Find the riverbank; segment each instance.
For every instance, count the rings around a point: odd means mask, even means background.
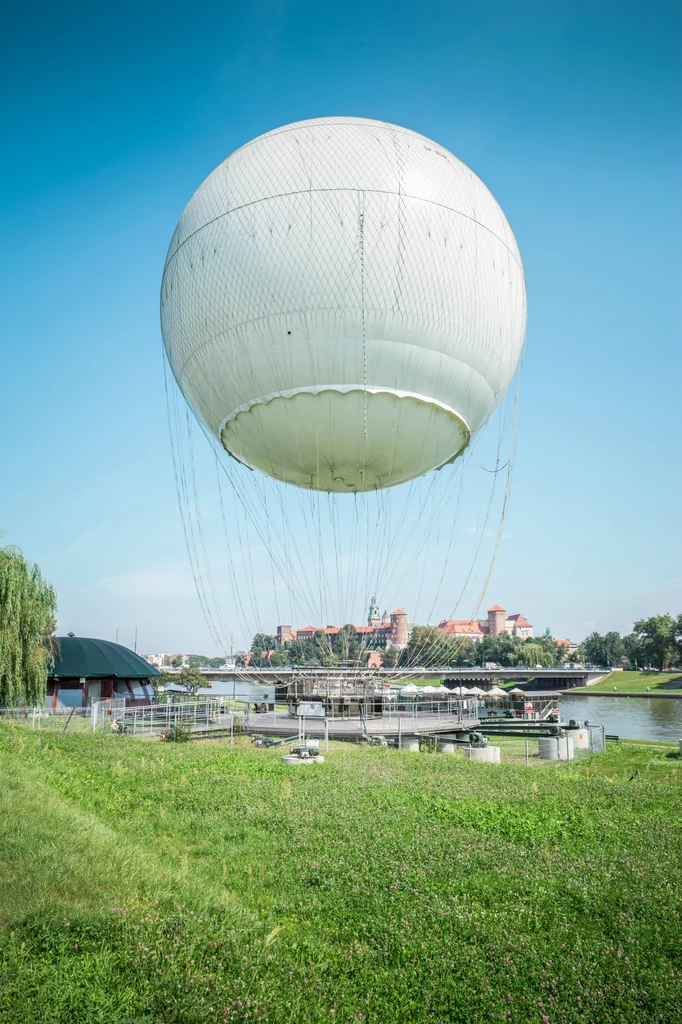
[[[43,735],[15,726],[0,726],[0,1018],[18,1024],[64,1024],[78,1020],[190,1024],[331,1022],[413,1024],[548,1020],[555,1024],[585,1020],[655,1022],[682,998],[682,977],[678,962],[682,765],[674,745],[625,743],[585,762],[531,768],[477,764],[460,758],[332,743],[325,764],[302,770],[281,765],[280,752],[224,743],[142,744],[125,736]]]
[[[570,692],[577,692],[581,694],[596,693],[602,695],[616,691],[619,695],[633,695],[640,694],[646,696],[682,696],[682,674],[679,670],[671,672],[654,672],[620,671],[612,672],[599,682],[589,686],[572,688]]]
[[[682,691],[678,692],[674,691],[662,692],[629,692],[625,690],[614,692],[612,688],[610,692],[589,687],[577,687],[564,690],[555,691],[564,695],[574,695],[584,697],[601,697],[659,699],[682,699]],[[533,691],[528,691],[531,696]]]

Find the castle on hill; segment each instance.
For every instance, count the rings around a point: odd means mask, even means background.
[[[378,640],[385,641],[386,647],[402,649],[408,644],[408,625],[406,612],[399,607],[391,613],[384,611],[383,615],[379,615],[379,608],[376,597],[372,597],[366,625],[355,626],[356,633],[370,642]],[[325,627],[307,626],[300,628],[295,628],[289,625],[278,625],[276,634],[278,646],[294,640],[309,639],[319,632],[329,636],[338,635],[341,627],[329,626]]]
[[[486,619],[474,620],[442,620],[437,627],[443,633],[457,639],[479,640],[504,634],[520,639],[526,639],[533,636],[533,626],[522,613],[507,614],[506,610],[497,604],[488,609]],[[385,611],[381,616],[376,597],[372,597],[366,625],[355,626],[356,632],[370,643],[377,640],[385,641],[386,648],[402,649],[407,645],[410,633],[406,612],[399,607],[390,614]],[[317,631],[331,637],[340,633],[340,627],[334,626],[318,627],[310,625],[297,629],[289,625],[277,625],[277,646],[299,639],[311,639]]]

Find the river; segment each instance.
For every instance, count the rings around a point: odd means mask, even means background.
[[[576,719],[589,721],[594,724],[603,723],[607,733],[634,739],[676,741],[682,738],[682,699],[670,698],[642,698],[586,696],[561,694],[558,699],[562,720]]]

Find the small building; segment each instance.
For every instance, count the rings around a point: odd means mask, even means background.
[[[48,677],[46,707],[56,712],[67,708],[83,708],[100,700],[125,697],[128,705],[148,704],[154,695],[153,679],[161,674],[155,667],[134,652],[114,642],[68,635],[63,637],[54,638],[54,665]]]

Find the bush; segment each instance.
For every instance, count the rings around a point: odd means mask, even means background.
[[[175,722],[163,735],[163,740],[170,742],[183,743],[191,740],[191,732],[189,727]]]

